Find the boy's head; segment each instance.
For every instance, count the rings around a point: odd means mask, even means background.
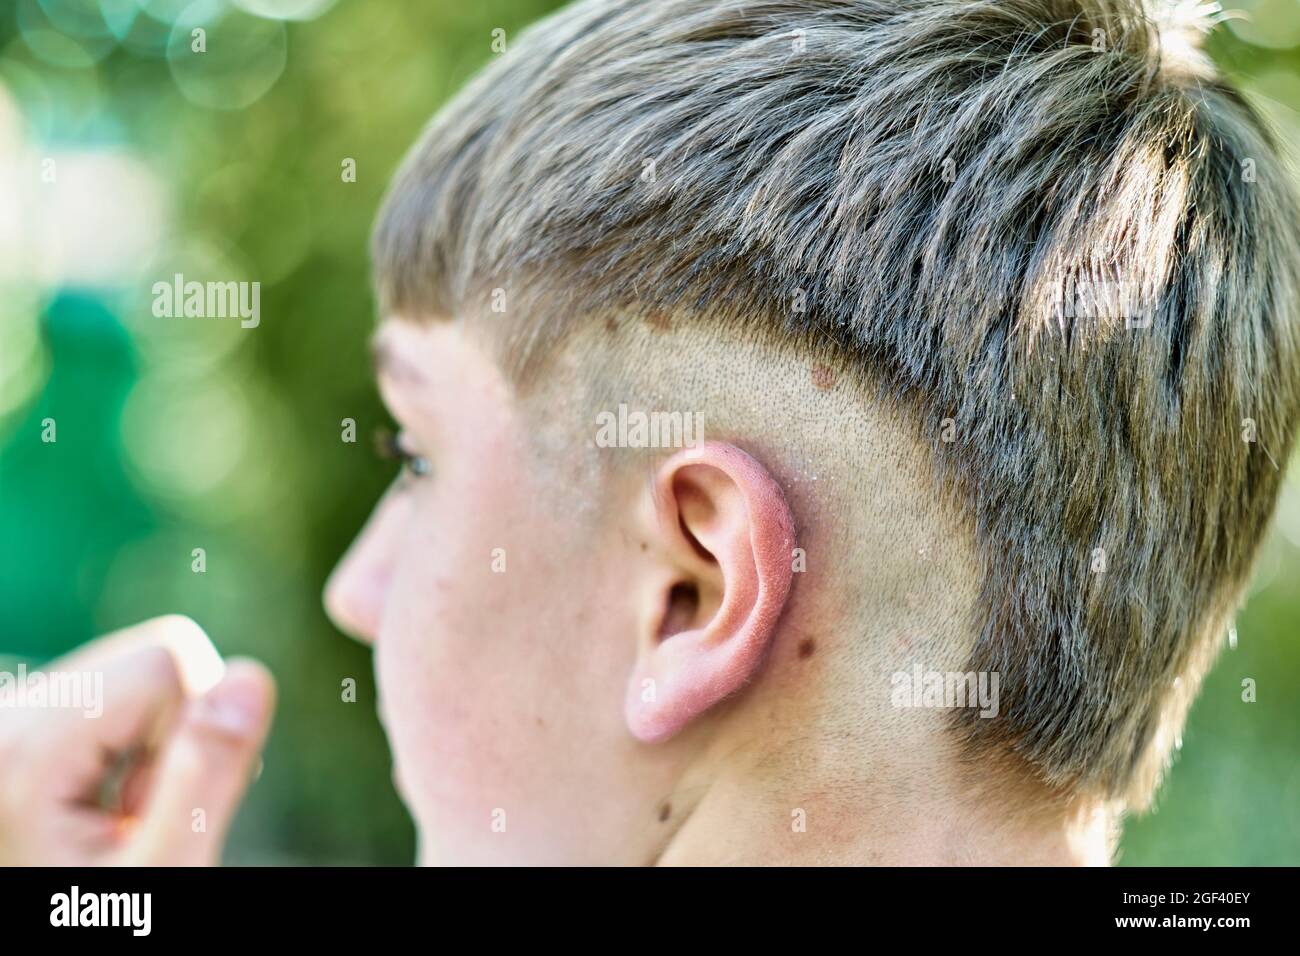
[[[421,828],[424,859],[640,862],[658,857],[682,822],[712,805],[789,807],[779,819],[759,812],[743,827],[783,853],[796,810],[845,822],[856,806],[980,807],[996,791],[1027,818],[1145,802],[1234,611],[1275,496],[1296,423],[1296,209],[1267,132],[1199,54],[1189,8],[1111,0],[625,0],[588,0],[522,35],[431,124],[398,175],[377,226],[374,253],[383,320],[375,345],[382,390],[416,460],[333,577],[328,604],[342,626],[375,641],[382,705],[404,792]],[[928,675],[973,672],[994,694],[976,706],[927,707]]]

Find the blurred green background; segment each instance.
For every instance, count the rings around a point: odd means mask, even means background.
[[[0,652],[46,660],[99,633],[165,612],[187,613],[204,625],[223,654],[255,654],[277,673],[282,699],[264,769],[235,825],[226,856],[231,863],[410,863],[414,832],[389,782],[390,757],[375,716],[370,653],[336,633],[319,608],[323,581],[393,472],[373,454],[368,432],[386,422],[371,383],[366,343],[373,321],[366,252],[368,229],[389,175],[429,115],[492,54],[494,29],[511,41],[523,26],[560,4],[542,0],[0,0]],[[1184,749],[1152,815],[1130,822],[1121,848],[1123,864],[1300,864],[1300,584],[1300,487],[1293,473],[1236,637],[1205,686],[1184,736]],[[1255,19],[1229,21],[1209,39],[1213,55],[1261,102],[1295,149],[1300,140],[1300,0],[1239,3]],[[157,319],[150,312],[152,283],[178,272],[189,278],[261,281],[261,326],[247,330],[231,319]],[[1257,680],[1257,703],[1241,702],[1241,681]],[[356,444],[339,440],[345,417],[357,422]],[[356,678],[357,703],[341,702],[341,683]],[[57,443],[41,442],[44,420],[56,421]],[[206,572],[191,570],[195,547],[206,550]],[[202,26],[206,51],[193,55],[194,28]]]

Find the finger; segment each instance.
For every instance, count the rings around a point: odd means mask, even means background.
[[[165,745],[154,770],[154,785],[137,830],[128,848],[126,862],[136,865],[211,865],[218,862],[228,827],[246,790],[269,728],[274,705],[274,681],[264,667],[251,660],[231,661],[224,679],[203,697],[187,704],[174,732]]]
[[[156,680],[160,695],[171,694],[177,687],[186,695],[197,696],[218,682],[225,665],[202,629],[192,619],[172,614],[109,634],[81,647],[33,675],[28,682],[41,682],[50,690],[45,706],[30,707],[18,715],[23,721],[19,731],[24,737],[34,733],[42,736],[45,748],[65,735],[80,739],[86,737],[85,718],[96,720],[111,712],[110,721],[131,725],[139,718],[138,708],[148,703],[148,686]],[[120,739],[125,733],[116,727],[111,735]]]
[[[28,708],[19,729],[26,753],[42,766],[58,766],[67,785],[84,786],[88,774],[104,770],[119,752],[139,746],[146,749],[174,715],[182,694],[198,695],[219,681],[224,664],[204,632],[193,620],[177,614],[156,618],[99,638],[58,659],[32,678],[51,689],[44,706]]]
[[[46,670],[70,673],[88,672],[103,668],[108,661],[145,647],[159,647],[165,649],[172,657],[184,689],[188,695],[200,695],[219,682],[224,670],[224,665],[219,654],[202,628],[192,619],[182,615],[164,615],[97,638],[51,664]]]
[[[171,653],[160,647],[144,647],[105,661],[100,669],[76,671],[81,692],[74,706],[31,709],[27,714],[19,750],[32,783],[39,786],[45,799],[89,799],[115,760],[123,754],[145,750],[175,718],[184,697],[180,674]],[[70,672],[49,672],[56,677]]]

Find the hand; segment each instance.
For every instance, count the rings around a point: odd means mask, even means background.
[[[248,786],[269,729],[274,703],[274,682],[263,666],[248,660],[232,661],[225,670],[203,631],[190,619],[175,616],[156,619],[92,642],[41,670],[65,680],[80,674],[84,692],[78,707],[0,707],[0,865],[213,865],[219,862],[227,829]],[[97,705],[92,694],[96,684],[103,690]]]

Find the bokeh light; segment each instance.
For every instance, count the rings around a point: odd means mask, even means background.
[[[167,56],[173,77],[181,93],[194,104],[218,109],[237,110],[247,107],[266,93],[285,68],[287,41],[285,26],[277,21],[259,18],[227,6],[218,0],[197,0],[175,19],[167,48]]]
[[[320,16],[335,4],[338,0],[233,0],[239,7],[250,13],[267,18],[287,20],[309,20]]]
[[[1224,5],[1232,12],[1227,21],[1229,28],[1240,39],[1255,46],[1283,50],[1300,45],[1300,0],[1236,0]]]

